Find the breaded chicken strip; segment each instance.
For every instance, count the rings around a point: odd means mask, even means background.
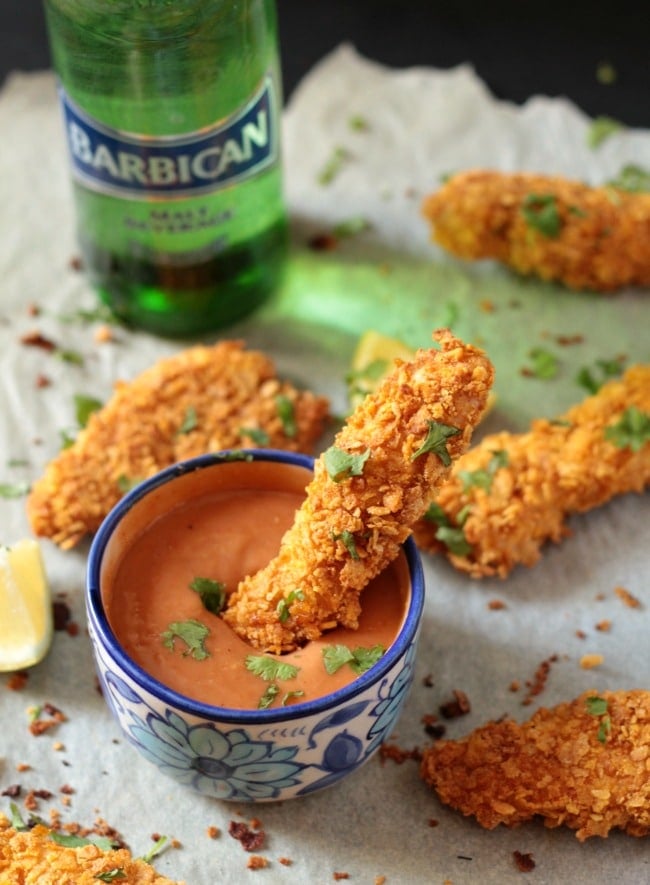
[[[71,447],[62,451],[48,466],[43,476],[34,484],[27,502],[28,517],[35,535],[48,537],[66,550],[79,542],[86,534],[93,533],[129,486],[180,460],[228,448],[259,446],[309,452],[323,431],[328,415],[328,401],[276,377],[274,363],[260,351],[245,350],[241,341],[223,341],[213,346],[195,346],[161,360],[130,382],[117,382],[113,396],[102,409],[94,413]]]
[[[445,329],[433,335],[442,349],[420,349],[409,363],[396,359],[394,371],[359,404],[336,437],[333,446],[316,461],[314,475],[292,527],[285,533],[278,555],[264,569],[243,581],[230,597],[224,617],[238,633],[257,646],[275,652],[287,651],[339,624],[356,629],[360,609],[359,592],[397,555],[414,522],[423,514],[436,490],[448,475],[450,464],[468,446],[472,432],[484,411],[494,372],[486,356],[476,348],[462,343]]]
[[[455,175],[423,202],[422,211],[432,228],[432,238],[448,251],[464,259],[494,259],[509,266],[519,273],[559,282],[572,289],[608,292],[628,286],[650,286],[650,193],[635,193],[612,186],[595,187],[558,177],[535,174],[472,170]]]
[[[557,542],[570,533],[565,521],[572,514],[587,511],[623,493],[642,491],[650,481],[650,365],[637,365],[628,369],[621,379],[613,380],[557,420],[537,419],[526,434],[502,432],[489,435],[454,463],[449,481],[438,492],[435,503],[414,528],[415,541],[425,551],[445,553],[454,566],[474,577],[505,576],[518,564],[532,566],[540,559],[542,546],[549,541]]]
[[[491,829],[500,824],[513,826],[540,815],[548,828],[564,825],[576,830],[580,842],[592,836],[606,837],[611,829],[618,828],[633,836],[644,836],[650,834],[650,691],[633,690],[601,693],[587,692],[571,702],[537,711],[528,722],[519,724],[509,719],[489,723],[459,741],[445,740],[435,743],[424,751],[420,774],[442,801],[466,815],[475,817],[481,826]]]
[[[158,874],[150,864],[140,859],[134,859],[127,849],[102,850],[95,845],[68,847],[53,841],[51,830],[39,824],[27,831],[15,831],[4,815],[0,814],[0,884],[5,885],[96,885],[101,881],[114,881],[128,885],[184,885]],[[122,871],[122,876],[114,871]]]

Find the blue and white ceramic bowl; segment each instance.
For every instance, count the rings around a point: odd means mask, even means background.
[[[145,481],[126,495],[107,517],[94,538],[89,555],[86,598],[89,629],[98,674],[105,699],[127,740],[164,774],[208,797],[243,802],[275,801],[307,795],[341,780],[364,764],[392,733],[412,682],[416,647],[424,600],[424,581],[420,557],[411,538],[403,547],[411,583],[409,606],[398,637],[376,664],[345,687],[317,699],[278,708],[243,710],[212,706],[181,695],[150,676],[126,654],[109,625],[99,589],[105,558],[113,556],[123,519],[146,500],[150,516],[152,501],[164,486],[179,483],[189,474],[200,470],[205,477],[228,461],[228,452],[200,457],[175,465]],[[272,450],[250,450],[249,459],[276,462],[279,469],[286,464],[312,469],[314,461],[306,456]]]

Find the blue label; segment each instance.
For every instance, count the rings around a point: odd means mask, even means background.
[[[259,92],[247,105],[226,121],[209,129],[180,136],[142,136],[109,128],[88,116],[60,89],[64,120],[74,178],[91,189],[131,199],[145,199],[164,196],[170,198],[208,193],[252,175],[273,163],[277,155],[276,119],[272,81],[268,76]]]

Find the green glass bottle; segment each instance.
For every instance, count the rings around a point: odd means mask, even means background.
[[[58,79],[71,165],[79,240],[86,270],[104,302],[127,324],[167,336],[194,336],[234,322],[259,306],[279,283],[286,254],[287,229],[279,155],[281,91],[275,0],[44,0],[53,63]]]

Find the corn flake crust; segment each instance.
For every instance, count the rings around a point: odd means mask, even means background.
[[[150,864],[140,859],[134,859],[126,848],[104,851],[92,844],[74,848],[61,845],[52,840],[50,830],[40,824],[27,831],[16,831],[5,816],[0,813],[0,885],[95,885],[102,880],[100,875],[118,871],[124,874],[112,879],[104,877],[103,881],[114,881],[128,885],[183,885],[158,874]]]
[[[435,503],[441,510],[415,524],[414,535],[419,546],[426,551],[444,553],[455,567],[477,578],[492,576],[506,577],[517,564],[531,566],[538,562],[544,543],[559,541],[569,533],[566,523],[571,514],[584,512],[601,505],[617,495],[642,491],[650,482],[650,440],[638,448],[617,445],[607,437],[607,430],[619,422],[631,406],[650,417],[650,365],[631,366],[620,379],[614,380],[555,420],[539,419],[523,435],[504,432],[488,435],[457,460],[449,480],[438,493]],[[468,549],[464,552],[446,544],[439,538],[440,512],[449,526],[461,528]],[[471,477],[488,478],[486,482],[476,482]]]
[[[62,451],[48,466],[43,476],[33,486],[26,506],[32,530],[38,536],[48,537],[64,549],[73,548],[85,535],[93,533],[124,493],[125,485],[139,481],[180,460],[229,448],[266,447],[309,453],[323,431],[329,415],[328,400],[277,378],[273,362],[260,351],[246,350],[240,341],[223,341],[213,346],[195,346],[158,362],[130,382],[118,382],[111,398],[102,409],[93,413],[71,447]]]
[[[423,216],[431,223],[432,238],[446,250],[464,260],[495,259],[523,275],[533,275],[545,280],[556,281],[572,289],[606,292],[629,286],[650,287],[650,194],[630,192],[612,186],[594,187],[564,178],[530,173],[505,173],[488,170],[470,170],[453,176],[437,191],[426,198],[422,207]]]
[[[421,776],[442,801],[467,816],[474,816],[481,826],[490,829],[502,824],[511,827],[540,815],[547,827],[566,826],[575,830],[579,841],[595,836],[606,837],[611,829],[618,828],[633,836],[641,837],[650,834],[650,691],[633,690],[601,693],[587,692],[574,700],[549,709],[541,708],[525,723],[519,724],[509,719],[484,725],[460,741],[443,740],[425,749],[421,766]]]

